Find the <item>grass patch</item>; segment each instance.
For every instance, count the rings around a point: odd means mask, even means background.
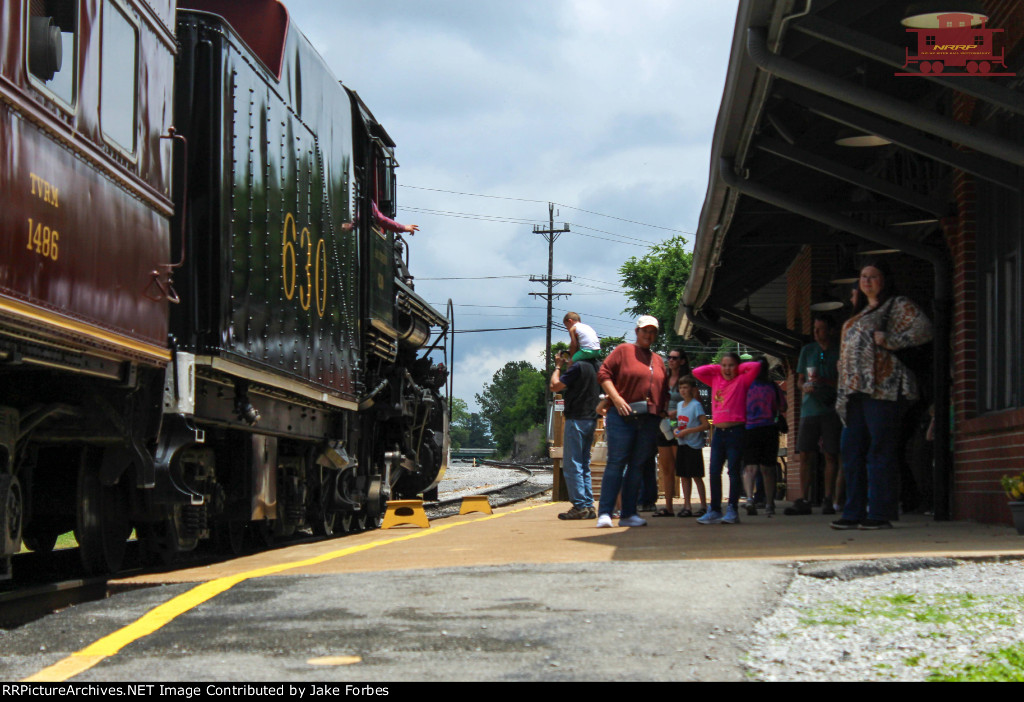
[[[968,664],[948,672],[942,671],[932,671],[927,680],[933,682],[1024,682],[1024,644],[1018,644],[986,655],[989,661],[981,664]]]
[[[918,654],[904,659],[905,664],[912,667],[916,667],[925,656],[922,654]]]
[[[1009,597],[983,596],[968,594],[955,594],[919,595],[898,593],[893,595],[869,598],[855,604],[832,602],[810,611],[800,618],[800,623],[806,626],[848,627],[870,618],[884,618],[895,622],[910,621],[922,624],[944,624],[964,621],[967,612],[972,620],[987,620],[999,625],[1010,626],[1015,624],[1014,612],[1021,608],[1022,598],[1018,596]],[[997,611],[976,611],[982,604]],[[994,608],[990,606],[994,601],[1001,606]]]

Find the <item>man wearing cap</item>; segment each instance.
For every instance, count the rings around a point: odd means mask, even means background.
[[[598,380],[612,404],[606,416],[606,431],[608,455],[600,496],[597,528],[612,527],[612,515],[620,489],[622,494],[620,526],[644,526],[647,522],[636,514],[641,467],[655,456],[661,415],[665,412],[668,398],[667,377],[662,359],[651,348],[659,332],[658,319],[645,314],[636,321],[636,343],[624,343],[615,348],[605,361],[598,373]]]

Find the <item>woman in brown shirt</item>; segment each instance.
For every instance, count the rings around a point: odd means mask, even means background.
[[[612,405],[606,416],[606,431],[608,454],[599,503],[597,528],[611,527],[613,511],[620,489],[622,493],[620,526],[644,526],[647,522],[636,514],[641,467],[655,456],[661,415],[665,412],[668,398],[667,378],[663,361],[651,348],[659,332],[658,319],[644,315],[637,320],[636,342],[620,344],[606,359],[598,375],[598,380]]]

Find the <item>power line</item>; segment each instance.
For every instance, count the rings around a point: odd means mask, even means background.
[[[494,276],[464,277],[417,277],[416,280],[423,281],[454,280],[478,280],[501,279],[527,278],[528,274],[520,274],[518,275]]]
[[[617,293],[621,292],[621,289],[615,290],[596,286],[583,283],[579,283],[574,280],[573,283],[582,287],[590,289],[598,290],[611,293]]]
[[[575,223],[568,223],[573,226],[613,236],[619,237],[623,239],[639,242],[649,246],[657,243],[652,241],[615,233]]]
[[[618,217],[567,205],[566,204],[554,202],[552,204],[593,215],[616,220],[647,227],[685,234],[693,235],[693,232],[676,229]],[[487,195],[408,185],[400,183],[400,187],[421,190],[476,197],[535,203],[546,202],[541,200]]]
[[[611,282],[594,279],[576,275],[575,278],[582,280],[586,280],[592,282],[600,283],[602,284],[616,286],[621,284],[617,282]]]
[[[437,210],[429,208],[407,206],[402,209],[414,212],[444,216],[451,216],[460,218],[479,219],[486,221],[496,221],[500,223],[525,223],[532,224],[541,223],[541,220],[517,217],[509,215],[491,215],[475,213],[469,213],[454,211]]]
[[[471,333],[494,332],[505,331],[520,330],[545,329],[544,325],[533,325],[535,326],[511,327],[503,328],[481,329],[463,330],[455,329],[453,333]]]
[[[613,318],[592,314],[578,310],[572,310],[575,311],[581,315],[589,318],[592,317],[605,320],[629,324],[633,324],[633,320],[628,320],[620,318]],[[554,308],[565,313],[571,311],[566,309]]]
[[[490,215],[436,210],[424,208],[406,206],[403,209],[413,212],[443,217],[455,218],[494,223],[499,223],[519,225],[524,224],[536,224],[538,220],[526,218],[520,218],[508,216]],[[650,246],[658,243],[648,240],[640,239],[577,224],[572,225],[582,228],[619,238],[613,239],[577,232],[570,232],[578,235],[621,244]]]
[[[455,191],[434,188],[430,188],[405,184],[400,184],[400,187],[419,190],[476,197],[535,203],[543,203],[548,201],[542,200],[488,195]]]

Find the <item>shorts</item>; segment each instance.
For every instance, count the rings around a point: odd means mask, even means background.
[[[774,425],[746,429],[743,448],[743,465],[764,465],[771,466],[776,464],[778,459],[779,437],[778,428]]]
[[[826,414],[806,417],[802,417],[800,421],[796,445],[797,452],[816,452],[820,450],[827,454],[836,455],[840,454],[840,439],[842,428],[841,422],[836,412],[830,412]],[[819,440],[822,444],[819,449]]]
[[[686,445],[678,445],[676,456],[675,470],[678,477],[686,478],[699,479],[703,478],[705,474],[703,456],[703,451]]]
[[[666,439],[663,434],[659,430],[657,444],[660,447],[664,447],[677,446],[678,442],[676,438]]]

